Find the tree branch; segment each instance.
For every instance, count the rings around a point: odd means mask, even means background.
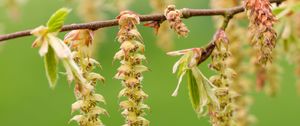
[[[234,15],[243,12],[245,10],[243,6],[239,6],[237,7],[230,8],[224,9],[190,9],[186,8],[182,9],[183,18],[188,18],[196,16],[212,16],[217,15],[226,16],[227,14]],[[101,28],[108,27],[117,26],[119,22],[115,19],[111,20],[101,21],[97,21],[88,23],[76,24],[66,25],[62,28],[61,32],[74,30],[81,29],[86,29],[97,30]],[[8,34],[0,35],[0,43],[5,40],[8,40],[17,38],[21,37],[30,36],[30,31],[32,30],[26,30],[24,31],[20,31],[13,33]],[[166,20],[164,15],[162,14],[152,14],[150,15],[140,15],[140,18],[141,22],[152,21],[162,21]],[[270,0],[271,2],[276,3],[280,3],[285,0]]]
[[[231,8],[231,11],[229,8],[227,12],[228,12],[225,16],[224,21],[221,27],[220,28],[220,29],[225,31],[225,30],[227,27],[232,17],[236,14],[244,11],[244,8],[236,7],[235,8]],[[199,65],[203,62],[208,58],[209,58],[209,57],[213,51],[215,47],[215,41],[213,37],[213,40],[209,42],[209,43],[204,49],[201,56],[199,62],[198,60],[198,65]],[[276,3],[278,5],[284,1],[286,0],[270,0],[271,3]]]
[[[215,48],[215,40],[216,42],[215,38],[216,40],[215,36],[212,41],[206,46],[202,52],[200,59],[197,64],[199,65],[207,59],[212,53]],[[233,14],[229,14],[225,16],[222,26],[221,25],[220,29],[225,31],[225,30],[227,27],[231,19],[234,15]]]

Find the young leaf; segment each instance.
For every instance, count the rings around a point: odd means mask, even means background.
[[[203,116],[206,115],[205,106],[206,108],[209,103],[210,103],[210,99],[209,97],[208,90],[211,88],[205,88],[205,80],[201,74],[201,71],[196,67],[192,67],[191,70],[192,75],[194,78],[196,82],[198,88],[199,98],[199,108],[200,109],[196,110],[197,114],[199,114],[199,116]],[[194,90],[196,90],[195,88]]]
[[[172,94],[172,96],[177,96],[179,90],[183,77],[186,73],[186,69],[184,72],[183,71],[179,77],[178,82],[178,83],[176,87],[176,88]]]
[[[199,89],[197,83],[193,74],[191,70],[189,70],[191,69],[187,70],[188,86],[189,94],[192,105],[196,112],[197,111],[199,110],[200,98],[199,93]]]
[[[58,73],[57,68],[58,61],[55,55],[53,48],[50,45],[48,48],[48,52],[46,54],[44,58],[44,62],[46,74],[48,80],[51,88],[54,88],[56,85],[58,76],[57,71]]]
[[[194,72],[195,70],[194,74],[199,74],[197,75],[201,76],[204,86],[203,88],[204,88],[207,94],[207,96],[210,100],[210,102],[218,108],[220,107],[220,103],[219,103],[218,99],[215,94],[215,91],[219,89],[209,81],[203,74],[199,69],[195,69]]]
[[[60,31],[64,23],[66,17],[71,10],[71,9],[66,8],[62,8],[58,10],[50,17],[50,18],[47,23],[48,31],[51,32],[56,32]]]

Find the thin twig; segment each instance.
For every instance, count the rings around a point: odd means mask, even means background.
[[[225,30],[227,27],[232,17],[236,14],[244,11],[244,8],[236,7],[235,8],[231,8],[226,11],[229,12],[225,14],[224,22],[223,23],[221,27],[219,28],[221,29],[225,31]],[[213,38],[213,40],[209,42],[209,43],[204,49],[202,53],[199,62],[198,60],[198,65],[199,65],[203,62],[210,56],[213,51],[215,47],[215,41]],[[271,3],[276,3],[278,5],[284,1],[285,0],[270,0]]]
[[[182,9],[183,18],[187,18],[197,16],[209,16],[220,15],[224,16],[228,14],[234,15],[242,12],[245,10],[243,6],[239,6],[237,7],[230,8],[224,9],[190,9],[186,8]],[[81,29],[86,29],[97,30],[101,28],[107,27],[118,26],[118,22],[115,18],[114,20],[98,21],[88,23],[76,24],[66,25],[62,28],[61,32],[74,30]],[[20,31],[13,33],[8,34],[0,35],[0,43],[5,40],[8,40],[17,38],[21,37],[30,36],[30,31],[32,30],[23,30],[25,31]],[[152,21],[164,21],[166,17],[162,14],[151,14],[149,15],[140,15],[140,18],[141,22]],[[280,3],[284,0],[270,0],[271,2],[276,3]]]
[[[206,46],[202,52],[200,59],[198,62],[198,65],[205,61],[211,54],[213,51],[216,45],[215,46],[215,41],[216,41],[214,37],[211,42]],[[227,27],[230,21],[233,16],[233,14],[229,14],[225,16],[224,19],[222,26],[221,25],[220,29],[225,31],[225,30]]]

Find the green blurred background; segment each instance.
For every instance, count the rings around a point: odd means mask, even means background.
[[[76,123],[68,124],[68,120],[72,117],[70,105],[75,101],[73,93],[73,85],[69,86],[65,80],[65,76],[60,76],[59,83],[55,90],[50,89],[44,72],[43,61],[38,54],[38,50],[30,47],[35,37],[26,37],[8,41],[0,46],[0,126],[76,126]],[[148,59],[147,65],[153,71],[145,73],[144,86],[144,90],[151,96],[145,102],[151,106],[151,110],[146,117],[150,120],[152,126],[209,126],[208,118],[198,118],[192,108],[188,97],[187,86],[183,85],[177,97],[172,97],[171,94],[177,83],[176,76],[171,73],[172,64],[179,58],[168,56],[156,46],[152,28],[139,28],[145,41],[146,47],[146,55]],[[295,85],[294,66],[286,63],[286,61],[281,61],[280,65],[283,69],[281,75],[281,86],[280,91],[276,97],[272,98],[262,93],[252,92],[251,94],[254,98],[254,103],[250,111],[257,117],[257,126],[280,126],[284,125],[293,126],[300,126],[300,98],[296,92]],[[118,30],[118,27],[107,28],[106,37],[98,51],[97,59],[102,63],[103,69],[100,73],[107,79],[106,84],[97,86],[97,91],[104,95],[107,101],[107,105],[101,105],[108,110],[110,115],[108,117],[102,116],[103,122],[108,126],[119,126],[123,124],[123,118],[120,114],[117,95],[121,88],[121,83],[113,78],[119,63],[112,64],[112,58],[120,45],[115,40],[115,36]],[[8,33],[24,29],[33,28],[45,23],[51,14],[60,7],[66,6],[74,9],[66,21],[67,24],[82,22],[76,13],[77,4],[68,4],[62,0],[27,0],[28,2],[21,9],[22,13],[21,20],[16,22],[8,18],[4,7],[0,7],[0,21],[5,28],[5,33]],[[211,38],[215,29],[211,17],[195,17],[185,21],[191,32],[188,38],[179,38],[174,35],[175,49],[183,49],[193,47],[204,46]],[[191,8],[208,8],[208,0],[177,0],[177,7],[180,8],[186,7]],[[143,14],[150,13],[151,9],[147,0],[136,0],[130,9]],[[211,70],[207,69],[207,63],[200,66],[206,74],[211,74]],[[117,13],[108,13],[106,18],[110,19],[115,17]]]

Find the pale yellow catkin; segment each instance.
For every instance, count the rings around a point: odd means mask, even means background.
[[[216,75],[210,77],[210,81],[217,87],[217,91],[215,92],[218,99],[220,106],[218,107],[213,106],[209,107],[209,110],[210,120],[213,126],[230,126],[234,124],[233,113],[234,112],[233,105],[233,97],[235,96],[235,92],[230,88],[232,84],[233,79],[236,75],[235,71],[232,69],[230,67],[226,62],[226,61],[231,54],[228,48],[228,46],[229,42],[224,30],[220,30],[219,29],[215,35],[216,42],[215,40],[216,47],[212,53],[211,55],[212,59],[212,61],[210,65],[209,64],[210,68],[216,72]]]
[[[149,126],[149,121],[143,117],[145,114],[144,110],[150,108],[143,102],[148,96],[142,89],[142,81],[143,77],[142,73],[149,70],[147,67],[143,65],[143,60],[145,60],[144,51],[144,46],[142,40],[142,38],[135,25],[139,24],[140,20],[138,16],[134,13],[130,11],[122,11],[118,17],[119,25],[120,29],[117,36],[119,43],[121,44],[120,49],[115,55],[114,59],[120,60],[121,65],[118,69],[118,71],[114,78],[121,80],[123,87],[119,94],[119,97],[126,97],[127,99],[120,102],[120,106],[123,110],[122,114],[125,118],[125,122],[124,126]]]
[[[253,123],[254,117],[248,113],[251,105],[251,98],[248,94],[250,90],[250,86],[248,80],[245,76],[245,74],[247,74],[244,64],[244,56],[246,55],[244,49],[244,45],[246,45],[247,44],[243,41],[246,41],[245,37],[242,37],[241,34],[246,34],[246,29],[239,25],[238,19],[242,17],[245,17],[245,14],[239,14],[241,15],[234,16],[230,21],[227,28],[226,27],[226,31],[229,41],[230,39],[229,47],[230,53],[231,51],[231,56],[226,59],[226,62],[230,68],[231,68],[236,72],[236,76],[233,79],[231,84],[228,88],[237,95],[232,97],[233,105],[232,119],[237,126],[249,126]],[[212,8],[219,9],[232,7],[237,6],[241,4],[239,0],[211,0],[211,4]],[[219,17],[214,17],[214,21],[216,22],[216,26],[219,27],[223,24],[222,23],[223,18]]]
[[[69,44],[73,54],[73,58],[78,66],[79,66],[83,76],[86,81],[83,83],[75,78],[75,87],[74,91],[77,101],[72,104],[72,112],[79,110],[80,114],[73,117],[71,120],[77,121],[80,126],[104,126],[103,122],[99,118],[101,114],[108,114],[105,109],[98,106],[99,102],[105,103],[104,97],[102,95],[95,93],[95,88],[98,81],[104,81],[104,78],[100,74],[93,72],[95,68],[100,65],[96,60],[91,58],[90,49],[94,40],[93,37],[93,31],[89,30],[73,30],[66,35],[65,39],[65,43]]]

